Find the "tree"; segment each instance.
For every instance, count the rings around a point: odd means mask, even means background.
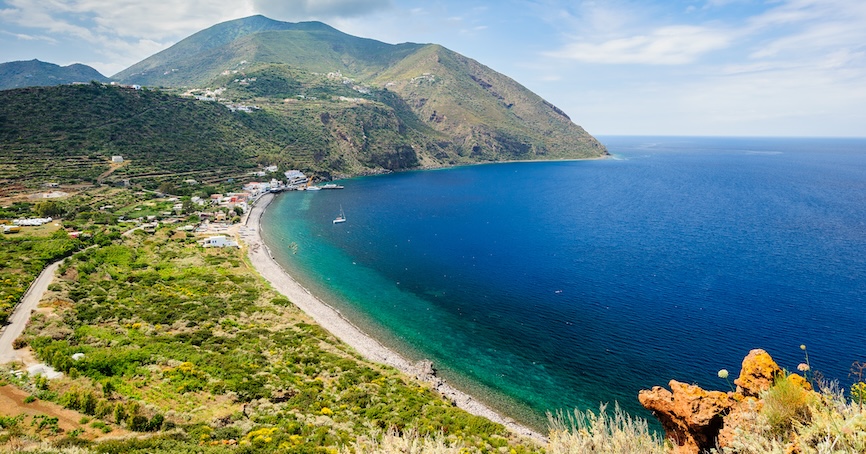
[[[158,187],[157,191],[164,194],[172,194],[174,193],[176,188],[175,188],[174,184],[173,184],[169,182],[162,182]]]
[[[38,216],[43,217],[56,217],[60,216],[63,212],[62,207],[55,201],[44,201],[36,204],[34,210]]]

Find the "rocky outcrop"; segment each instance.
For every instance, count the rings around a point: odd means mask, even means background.
[[[673,380],[669,383],[670,391],[661,387],[641,391],[638,396],[641,404],[652,412],[662,424],[667,438],[672,442],[675,454],[696,454],[708,452],[713,448],[729,446],[736,435],[737,429],[753,423],[755,413],[763,404],[760,397],[784,372],[765,350],[756,349],[749,352],[743,361],[739,377],[733,381],[738,386],[733,392],[707,391],[697,386],[685,384]],[[801,375],[791,374],[786,378],[807,390],[811,390],[811,385]]]
[[[705,451],[716,446],[719,432],[723,424],[723,416],[731,409],[732,401],[727,393],[716,391],[707,391],[697,386],[671,380],[669,384],[671,391],[658,386],[650,390],[640,391],[639,401],[646,408],[652,411],[663,425],[667,438],[673,442],[676,453],[695,453]]]
[[[737,391],[747,397],[756,397],[763,391],[769,388],[777,377],[782,373],[781,369],[767,352],[761,349],[754,349],[744,358],[739,378],[735,379],[733,383],[737,385]]]

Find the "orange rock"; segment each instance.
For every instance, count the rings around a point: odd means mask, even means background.
[[[774,382],[775,378],[782,373],[781,369],[767,352],[761,349],[755,349],[750,351],[743,361],[739,378],[735,379],[734,382],[737,386],[737,391],[746,396],[758,397],[761,392],[770,388]]]
[[[787,379],[795,384],[808,391],[812,391],[813,389],[812,385],[802,376],[797,374],[793,374],[787,375]]]
[[[723,448],[729,446],[734,440],[737,435],[736,428],[742,428],[748,431],[755,423],[755,418],[763,405],[763,401],[757,399],[753,397],[748,397],[744,398],[740,395],[741,399],[736,400],[728,414],[724,418],[724,423],[718,437],[718,445]]]
[[[697,386],[686,384],[671,380],[669,384],[671,391],[658,387],[640,392],[638,397],[641,404],[646,408],[652,411],[662,424],[667,437],[674,445],[674,452],[680,454],[692,453],[696,454],[715,447],[719,431],[723,423],[723,416],[730,409],[732,402],[727,394],[719,391],[707,391]]]

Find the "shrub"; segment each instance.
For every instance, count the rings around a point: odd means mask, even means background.
[[[20,349],[26,347],[28,344],[28,339],[27,337],[22,335],[13,340],[13,344],[12,345],[15,350]]]
[[[766,419],[772,433],[780,435],[789,433],[795,424],[805,424],[809,422],[812,413],[811,406],[816,402],[817,394],[806,389],[799,381],[791,378],[800,376],[794,375],[784,375],[777,378],[774,383],[763,397],[764,404],[760,412]]]
[[[375,435],[368,437],[358,437],[351,447],[342,447],[339,453],[344,454],[354,453],[359,454],[387,454],[394,453],[419,454],[423,453],[434,454],[460,454],[469,451],[462,442],[458,441],[451,442],[442,434],[422,436],[416,431],[405,431],[401,433],[395,430],[391,430],[380,437]]]
[[[647,422],[643,419],[631,417],[616,405],[612,416],[607,412],[606,404],[602,404],[597,414],[590,410],[583,412],[577,409],[572,413],[558,413],[555,417],[548,412],[550,431],[547,452],[551,454],[589,452],[603,454],[656,453],[663,454],[667,451],[664,442],[658,435],[649,431]]]

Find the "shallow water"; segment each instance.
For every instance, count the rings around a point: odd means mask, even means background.
[[[866,360],[866,149],[866,139],[774,139],[602,137],[614,160],[494,164],[344,180],[345,190],[284,193],[271,204],[263,219],[263,234],[275,257],[301,282],[368,332],[413,359],[431,358],[444,377],[523,422],[542,429],[546,410],[598,407],[599,402],[618,401],[625,409],[649,418],[636,401],[637,391],[675,379],[725,391],[729,385],[715,376],[719,368],[735,371],[751,348],[766,348],[783,367],[793,370],[803,359],[799,344],[808,344],[812,367],[847,384],[851,361]],[[333,225],[342,205],[349,221]]]

